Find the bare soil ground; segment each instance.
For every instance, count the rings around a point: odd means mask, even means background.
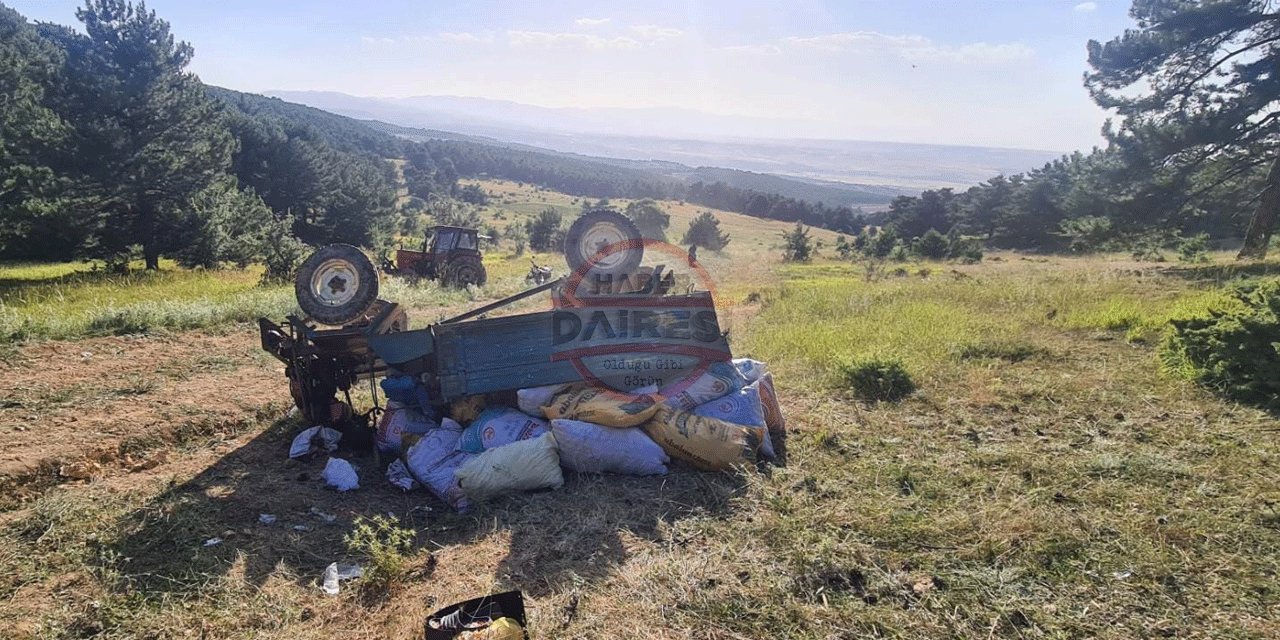
[[[278,387],[284,367],[259,352],[254,335],[243,330],[218,334],[194,332],[165,336],[109,337],[78,341],[38,343],[24,348],[0,366],[0,449],[0,485],[11,489],[4,500],[14,500],[32,480],[44,485],[62,480],[82,480],[110,474],[113,467],[137,471],[160,462],[173,444],[201,433],[235,433],[255,426],[259,418],[284,406]]]

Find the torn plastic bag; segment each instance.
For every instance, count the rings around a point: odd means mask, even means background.
[[[520,492],[544,489],[555,489],[563,486],[563,478],[560,468],[555,439],[550,432],[535,438],[512,443],[502,447],[488,450],[468,461],[457,470],[456,477],[469,500],[479,501]]]
[[[416,488],[419,484],[409,471],[403,460],[398,458],[389,464],[386,471],[387,479],[391,484],[400,488],[404,491],[410,491]]]
[[[731,362],[713,362],[706,371],[691,381],[684,381],[673,384],[661,389],[659,393],[665,398],[664,403],[669,406],[680,409],[689,410],[738,390],[745,386],[745,380]]]
[[[647,421],[657,412],[658,406],[652,396],[627,394],[583,385],[576,385],[567,388],[555,396],[549,404],[543,406],[543,413],[549,419],[567,419],[583,421],[604,426],[620,428],[639,426]]]
[[[549,431],[549,424],[545,420],[529,416],[520,411],[505,407],[489,407],[482,411],[464,431],[457,445],[457,449],[471,453],[481,453],[486,450],[503,446],[518,441],[533,438]]]
[[[342,436],[341,432],[334,429],[317,425],[304,430],[297,435],[291,443],[289,457],[294,459],[304,457],[310,454],[323,451],[327,453],[335,451]]]
[[[436,415],[431,405],[429,394],[424,385],[414,377],[409,375],[390,375],[383,378],[380,385],[389,402],[395,402],[405,407],[416,409],[421,412],[430,420],[435,421]]]
[[[330,457],[324,469],[323,476],[326,483],[341,492],[357,489],[359,486],[357,473],[350,463],[344,459]]]
[[[613,473],[635,475],[662,475],[667,473],[668,454],[639,428],[611,428],[580,421],[556,419],[551,422],[551,428],[556,440],[561,465],[570,470],[587,473]]]
[[[340,592],[340,581],[347,580],[363,577],[363,568],[358,565],[339,565],[336,561],[327,566],[322,577],[322,590],[329,595],[338,595]]]
[[[732,360],[732,363],[747,384],[753,383],[757,381],[766,373],[768,373],[768,368],[765,363],[748,358],[737,358]]]
[[[645,432],[672,457],[684,460],[703,470],[726,470],[738,465],[754,463],[765,433],[765,428],[739,425],[664,406],[653,420],[645,425]]]

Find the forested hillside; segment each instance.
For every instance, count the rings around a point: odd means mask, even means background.
[[[284,273],[310,245],[341,241],[375,248],[388,240],[398,221],[396,173],[389,159],[405,159],[404,176],[410,196],[455,197],[459,176],[490,176],[537,184],[577,195],[596,197],[670,197],[740,211],[768,217],[855,232],[862,224],[858,212],[715,184],[687,183],[588,159],[478,142],[441,132],[439,138],[411,140],[352,119],[276,99],[203,85],[187,68],[194,51],[171,35],[168,24],[154,13],[120,0],[95,0],[78,12],[85,33],[57,25],[32,23],[0,4],[0,92],[7,104],[0,116],[0,181],[0,258],[58,260],[93,258],[120,269],[137,257],[154,269],[163,255],[195,267],[262,261]]]
[[[186,70],[193,53],[189,46],[174,39],[167,24],[153,13],[117,0],[101,0],[77,12],[86,33],[51,24],[32,25],[14,11],[0,5],[0,94],[7,99],[0,120],[4,193],[0,216],[0,257],[38,259],[96,258],[121,268],[137,255],[152,269],[164,255],[194,266],[263,261],[290,266],[303,250],[295,238],[314,243],[341,241],[371,245],[392,221],[395,191],[392,167],[384,158],[399,155],[399,141],[316,110],[285,108],[266,100],[244,100],[232,92],[210,90]]]
[[[59,25],[32,23],[0,4],[0,220],[0,259],[98,259],[117,269],[138,258],[154,269],[163,255],[193,267],[265,262],[271,273],[285,274],[310,245],[345,242],[373,248],[385,246],[400,224],[397,189],[422,200],[459,198],[458,177],[508,179],[590,198],[667,199],[854,234],[870,227],[861,209],[827,204],[834,199],[882,199],[892,194],[859,195],[832,184],[812,184],[765,174],[659,162],[600,159],[444,132],[409,129],[353,119],[273,98],[206,86],[186,69],[194,54],[155,13],[121,0],[93,0],[77,13],[84,33]],[[997,177],[960,193],[947,188],[893,199],[888,212],[869,219],[907,244],[930,231],[976,237],[996,246],[1036,250],[1158,249],[1194,237],[1240,237],[1263,182],[1267,155],[1249,155],[1276,124],[1274,114],[1262,118],[1247,105],[1230,128],[1174,119],[1148,120],[1112,132],[1108,148],[1068,155],[1029,173]],[[1126,77],[1136,74],[1100,45],[1093,59],[1098,96],[1104,96],[1108,74]],[[1137,47],[1119,40],[1106,47]],[[391,160],[404,160],[400,173]],[[1127,108],[1138,114],[1144,102]]]
[[[1129,249],[1141,254],[1156,256],[1160,249],[1200,235],[1210,239],[1241,238],[1265,176],[1263,169],[1257,165],[1234,170],[1223,161],[1211,161],[1181,176],[1160,175],[1149,164],[1126,158],[1119,149],[1110,148],[1085,154],[1076,152],[1028,173],[996,177],[962,192],[945,189],[924,191],[919,197],[896,197],[882,221],[906,239],[917,238],[932,229],[943,232],[954,229],[961,233],[977,236],[998,247],[1043,250],[1094,251],[1108,249]]]

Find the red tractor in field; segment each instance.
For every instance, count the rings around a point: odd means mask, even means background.
[[[421,250],[397,249],[394,262],[384,258],[382,262],[382,270],[388,274],[409,276],[437,280],[446,286],[465,287],[469,285],[485,285],[487,275],[479,248],[479,241],[488,237],[480,235],[476,229],[463,227],[438,225],[429,228]]]

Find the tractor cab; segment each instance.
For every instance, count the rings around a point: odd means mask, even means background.
[[[454,251],[473,251],[479,253],[479,235],[476,229],[438,225],[428,229],[424,244],[424,252],[436,254],[447,253]]]
[[[475,228],[442,225],[437,225],[428,228],[420,251],[401,249],[396,251],[395,262],[383,265],[386,272],[439,281],[448,286],[465,287],[471,285],[482,285],[488,280],[478,242],[482,237]]]

